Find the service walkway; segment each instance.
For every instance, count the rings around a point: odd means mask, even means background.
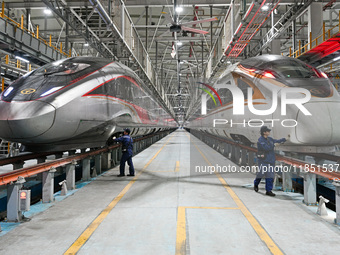
[[[0,254],[93,254],[125,254],[129,255],[148,254],[162,255],[189,254],[193,255],[204,254],[322,254],[340,254],[340,228],[308,210],[293,194],[278,193],[276,197],[265,196],[262,184],[259,193],[255,193],[251,185],[253,178],[253,174],[228,173],[218,174],[194,173],[199,167],[211,165],[237,166],[185,131],[180,129],[161,140],[133,158],[137,174],[135,178],[129,177],[117,178],[118,167],[107,172],[92,182],[45,211],[32,217],[31,221],[24,223],[0,238]]]

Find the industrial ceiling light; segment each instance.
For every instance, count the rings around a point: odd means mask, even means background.
[[[179,7],[176,7],[175,11],[178,13],[180,13],[184,10],[183,9],[181,6],[177,6]]]
[[[44,8],[44,13],[48,15],[51,15],[52,13],[52,11],[50,9],[46,8],[45,10]]]
[[[269,10],[269,6],[267,5],[263,5],[265,6],[262,6],[261,10],[266,11],[267,11]]]
[[[334,57],[333,61],[337,61],[340,60],[340,56],[339,56],[335,58]]]
[[[86,47],[90,45],[87,43],[84,44],[85,48]]]
[[[31,62],[29,60],[22,58],[18,56],[15,56],[15,58],[21,61],[28,63]]]
[[[177,41],[177,45],[180,46],[183,44],[181,41]]]

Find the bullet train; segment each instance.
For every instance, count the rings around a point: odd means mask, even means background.
[[[207,96],[206,106],[207,114],[203,115],[199,111],[192,119],[187,126],[188,128],[232,139],[249,145],[256,144],[260,135],[259,131],[261,126],[267,126],[272,129],[271,136],[277,139],[285,137],[287,141],[284,145],[280,145],[280,150],[287,151],[310,152],[325,152],[334,150],[334,145],[340,144],[340,97],[334,86],[323,72],[299,60],[287,57],[275,55],[264,55],[242,60],[244,61],[229,66],[213,86],[215,91],[221,102],[217,104],[215,99]],[[202,105],[206,98],[202,97]],[[236,93],[242,91],[241,95]]]
[[[150,91],[132,70],[120,63],[108,59],[87,57],[74,57],[47,64],[23,76],[14,82],[1,94],[0,107],[0,138],[6,140],[23,144],[26,151],[67,150],[103,146],[126,127],[130,128],[132,137],[145,135],[167,129],[174,128],[176,124],[169,114],[152,99]]]

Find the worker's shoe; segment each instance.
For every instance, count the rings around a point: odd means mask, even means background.
[[[271,196],[276,196],[272,191],[268,191],[267,190],[266,195]]]
[[[117,175],[117,177],[124,177],[126,175],[122,175],[121,174]]]
[[[258,189],[258,185],[254,185],[254,191],[257,192],[258,192],[259,188]]]
[[[135,174],[129,174],[126,176],[135,176]]]

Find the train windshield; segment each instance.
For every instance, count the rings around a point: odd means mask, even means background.
[[[280,59],[282,60],[270,62],[265,65],[265,68],[274,71],[280,76],[284,78],[292,79],[297,78],[321,78],[320,72],[319,72],[314,68],[302,62],[286,59]]]
[[[74,74],[85,69],[89,67],[91,65],[84,63],[76,63],[68,61],[58,61],[46,65],[38,69],[34,72],[34,75],[58,75],[56,76]]]
[[[49,95],[84,78],[93,72],[103,67],[112,61],[105,59],[93,59],[84,57],[82,58],[74,58],[53,62],[43,66],[34,71],[27,74],[21,77],[10,85],[6,91],[2,94],[1,99],[8,102],[15,101],[29,101],[38,99]]]
[[[264,70],[268,71],[273,74],[273,77],[276,78],[284,84],[289,87],[299,87],[304,88],[310,91],[312,96],[319,97],[329,97],[332,93],[332,86],[329,80],[324,78],[328,77],[323,73],[315,68],[308,65],[301,61],[286,59],[282,59],[278,61],[274,61],[267,63],[263,65]]]

